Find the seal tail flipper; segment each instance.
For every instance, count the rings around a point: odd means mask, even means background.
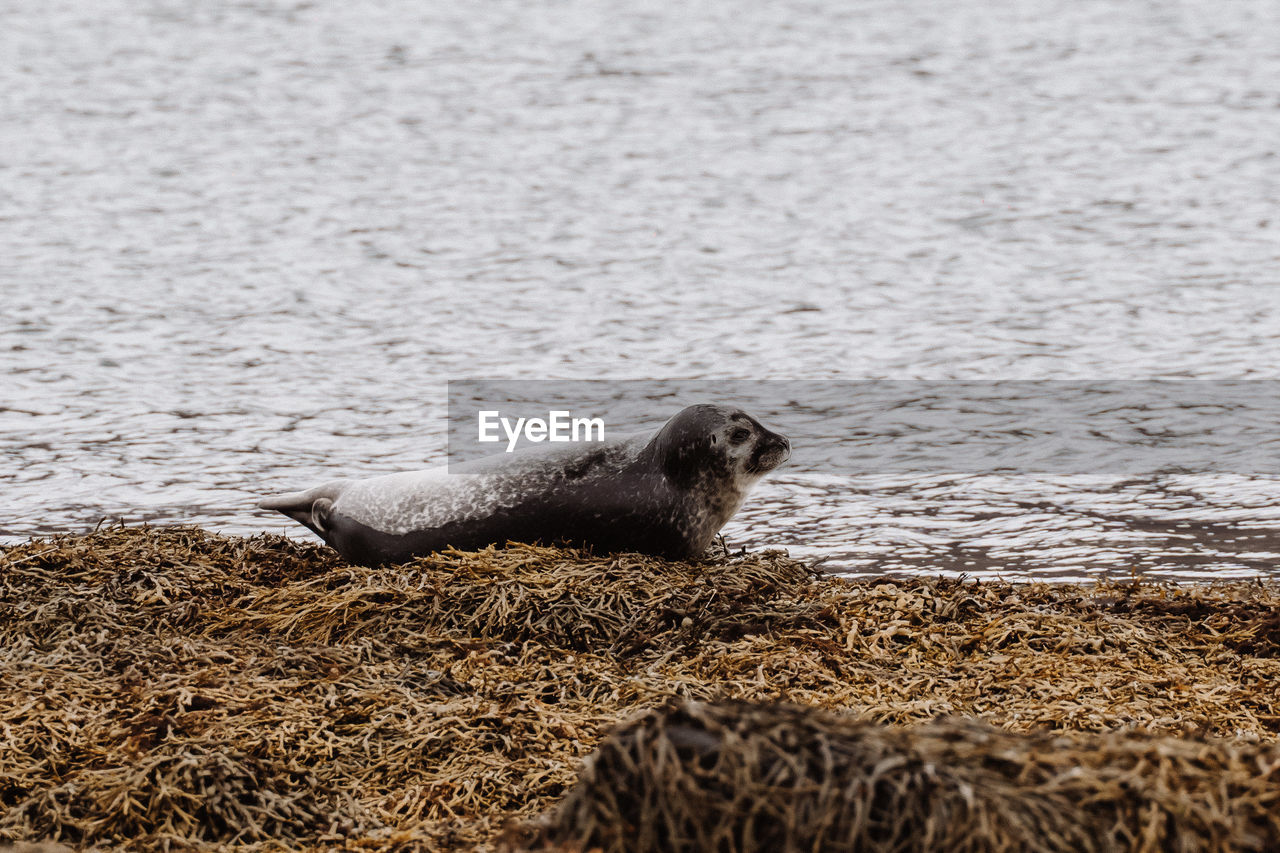
[[[258,504],[260,509],[276,510],[304,525],[327,541],[329,528],[329,518],[333,503],[341,490],[341,483],[333,483],[299,492],[290,493],[262,499]]]

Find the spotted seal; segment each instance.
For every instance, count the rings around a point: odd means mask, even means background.
[[[349,561],[369,565],[399,562],[451,546],[466,550],[514,541],[583,544],[603,552],[633,551],[679,559],[700,556],[760,478],[790,458],[790,442],[737,408],[701,404],[682,409],[655,433],[612,438],[605,441],[523,451],[432,470],[401,473],[359,480],[339,480],[305,491],[266,498],[258,506],[279,511],[310,528]]]

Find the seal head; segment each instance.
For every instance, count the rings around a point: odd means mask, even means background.
[[[787,460],[790,455],[790,443],[785,437],[767,429],[755,419],[741,410],[708,404],[700,404],[685,408],[662,427],[651,442],[666,477],[678,487],[690,489],[741,491],[744,495],[761,477]]]

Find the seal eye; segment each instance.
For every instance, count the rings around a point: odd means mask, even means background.
[[[751,434],[749,430],[744,428],[739,427],[731,432],[729,438],[730,442],[734,444],[740,444],[744,442],[749,438]]]

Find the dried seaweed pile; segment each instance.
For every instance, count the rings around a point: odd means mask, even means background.
[[[920,722],[942,715],[981,716],[1008,729],[1194,731],[1270,742],[1280,734],[1280,587],[1255,583],[1177,588],[1154,585],[1064,586],[888,580],[851,583],[820,577],[776,552],[691,564],[529,547],[438,555],[406,566],[374,569],[347,566],[328,550],[276,537],[226,538],[191,529],[113,529],[87,536],[40,540],[0,551],[0,843],[50,838],[77,845],[129,842],[138,849],[203,845],[226,849],[438,849],[490,845],[509,820],[533,817],[559,801],[573,785],[582,761],[617,723],[673,698],[786,700],[892,723]]]
[[[579,784],[552,813],[545,841],[562,849],[599,849],[608,853],[674,853],[678,851],[919,851],[1065,853],[1120,850],[1261,851],[1280,849],[1280,746],[1133,734],[1012,734],[976,721],[944,720],[909,728],[888,727],[801,706],[684,702],[659,712],[650,711],[609,737],[588,762]]]

